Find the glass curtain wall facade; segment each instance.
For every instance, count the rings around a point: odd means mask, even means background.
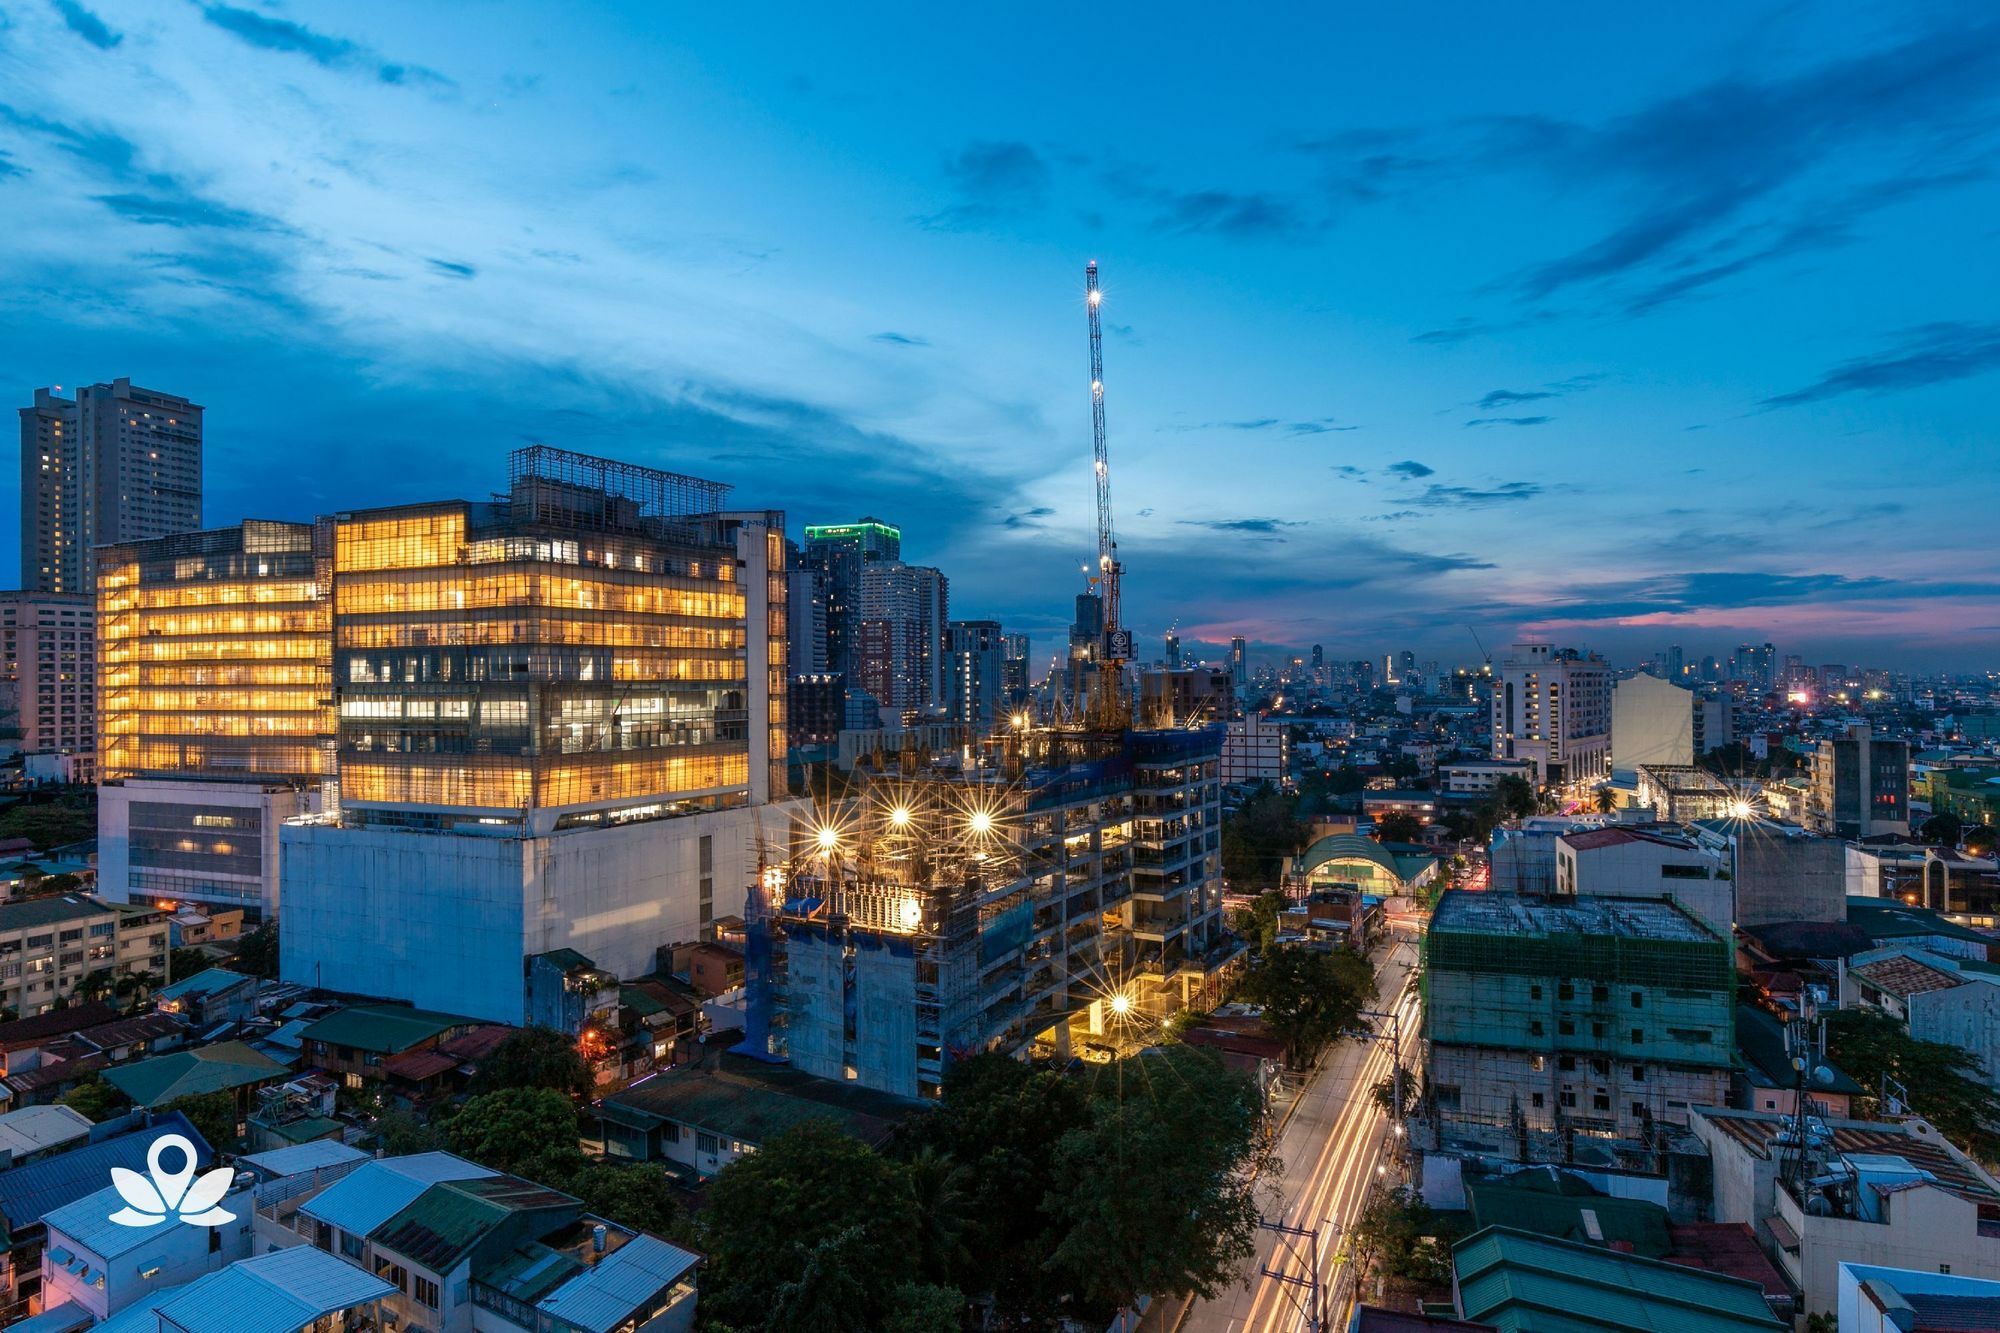
[[[538,447],[516,452],[511,495],[491,503],[452,501],[345,514],[336,518],[334,655],[343,818],[350,823],[434,827],[521,826],[531,810],[554,816],[539,831],[743,803],[750,788],[750,599],[775,622],[755,635],[777,687],[757,725],[770,727],[782,760],[785,641],[782,519],[766,535],[769,586],[748,590],[740,580],[736,526],[719,514],[722,485]]]
[[[318,780],[331,774],[333,726],[330,671],[329,530],[312,524],[248,521],[237,527],[104,547],[99,553],[100,577],[98,593],[99,767],[102,781],[153,776]]]

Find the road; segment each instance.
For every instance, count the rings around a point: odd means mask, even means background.
[[[1373,1087],[1391,1072],[1391,1055],[1387,1041],[1346,1041],[1337,1046],[1310,1080],[1284,1124],[1276,1149],[1284,1168],[1277,1181],[1282,1204],[1266,1219],[1299,1228],[1320,1227],[1319,1262],[1321,1281],[1329,1291],[1326,1329],[1345,1328],[1349,1301],[1339,1282],[1341,1231],[1353,1221],[1386,1159],[1392,1126],[1371,1096]],[[1190,1308],[1178,1325],[1179,1333],[1299,1333],[1306,1328],[1307,1288],[1262,1274],[1269,1267],[1299,1279],[1310,1271],[1309,1242],[1260,1228],[1256,1258],[1246,1267],[1251,1280]],[[1405,940],[1377,952],[1378,1010],[1401,1012],[1407,1069],[1417,1047],[1420,998],[1407,982],[1416,961],[1416,946]]]

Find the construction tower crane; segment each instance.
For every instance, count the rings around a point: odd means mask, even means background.
[[[1089,261],[1086,270],[1086,296],[1090,354],[1093,452],[1098,520],[1098,585],[1103,611],[1103,631],[1094,714],[1099,725],[1112,730],[1126,725],[1127,704],[1123,679],[1123,666],[1132,659],[1132,634],[1122,623],[1120,599],[1121,565],[1118,559],[1113,525],[1109,465],[1106,435],[1100,310],[1102,298],[1096,261]]]

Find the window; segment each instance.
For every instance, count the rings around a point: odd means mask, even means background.
[[[681,1126],[676,1122],[667,1122],[660,1127],[660,1135],[663,1142],[668,1143],[679,1143],[682,1137]]]
[[[440,1294],[438,1284],[430,1279],[417,1274],[414,1278],[411,1294],[418,1302],[431,1309],[438,1309],[440,1304]]]
[[[697,1132],[697,1149],[703,1153],[715,1153],[718,1149],[718,1141],[716,1135],[706,1132]]]
[[[1531,1094],[1532,1099],[1531,1103],[1534,1108],[1540,1109],[1544,1107],[1545,1097],[1543,1093],[1539,1092],[1535,1092]]]
[[[1608,1000],[1608,987],[1603,985],[1593,986],[1592,997],[1593,1002],[1603,1002]]]
[[[1643,1008],[1643,992],[1634,990],[1631,994],[1631,1006],[1635,1009]]]
[[[1566,1055],[1559,1057],[1558,1067],[1561,1072],[1573,1072],[1576,1068],[1576,1062],[1575,1057]]]
[[[1635,1045],[1643,1044],[1644,1040],[1644,1034],[1643,1029],[1637,1028],[1630,1029],[1630,1044]]]
[[[1530,1023],[1530,1035],[1535,1036],[1540,1036],[1544,1035],[1544,1023],[1540,1020],[1532,1020]]]
[[[1530,1057],[1530,1067],[1533,1072],[1541,1072],[1545,1070],[1546,1066],[1546,1057],[1542,1055],[1534,1055]]]
[[[1603,1092],[1593,1094],[1593,1109],[1599,1111],[1610,1111],[1610,1099],[1608,1094]]]
[[[408,1273],[403,1267],[387,1257],[378,1256],[375,1265],[375,1275],[401,1290],[408,1292]]]
[[[1603,1022],[1592,1022],[1592,1032],[1594,1038],[1601,1039],[1605,1036],[1606,1026]]]
[[[1534,1000],[1539,1000],[1543,998],[1543,989],[1540,984],[1530,985],[1530,998]]]
[[[1630,1077],[1632,1082],[1646,1082],[1646,1070],[1644,1065],[1634,1065],[1630,1067]]]
[[[1574,999],[1574,988],[1571,983],[1565,982],[1560,984],[1558,991],[1558,996],[1559,1000],[1567,1001]]]
[[[364,1237],[343,1231],[340,1242],[340,1250],[342,1255],[358,1263],[363,1258],[364,1244]]]
[[[1633,1102],[1631,1111],[1632,1117],[1636,1119],[1644,1119],[1647,1114],[1647,1110],[1646,1105],[1642,1102]]]
[[[1575,1035],[1575,1024],[1573,1020],[1568,1019],[1564,1019],[1559,1021],[1558,1035],[1571,1036]]]
[[[1577,1104],[1574,1090],[1564,1089],[1561,1094],[1561,1105],[1566,1108],[1575,1108]]]

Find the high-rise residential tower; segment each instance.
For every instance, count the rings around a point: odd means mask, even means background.
[[[725,485],[538,446],[516,451],[508,494],[490,502],[442,501],[335,515],[332,662],[338,712],[339,811],[283,829],[283,976],[303,982],[513,1023],[524,1021],[523,958],[567,948],[620,977],[651,972],[660,946],[708,938],[715,917],[735,912],[757,861],[762,804],[784,790],[786,638],[783,514],[724,511]]]
[[[870,516],[855,523],[809,526],[805,529],[802,565],[823,575],[825,600],[826,670],[844,673],[852,683],[858,674],[863,570],[870,564],[901,561],[901,532],[896,528]]]
[[[877,561],[864,565],[861,572],[857,651],[852,679],[884,705],[899,708],[928,708],[943,705],[946,692],[945,627],[948,622],[948,580],[937,568],[907,565],[899,561]]]
[[[331,675],[331,525],[251,520],[234,527],[109,546],[100,550],[98,672],[104,687],[98,723],[100,893],[114,902],[207,902],[267,917],[280,908],[279,828],[286,820],[318,810],[333,773],[334,716]]]
[[[1527,760],[1535,782],[1553,785],[1597,780],[1610,774],[1612,678],[1609,666],[1599,657],[1536,643],[1513,644],[1506,658],[1498,664],[1493,699],[1493,758]]]
[[[202,407],[176,395],[134,387],[126,377],[80,388],[72,400],[49,388],[36,389],[32,405],[21,409],[21,582],[30,590],[94,595],[97,545],[153,538],[200,528],[202,500]]]
[[[970,727],[976,736],[990,731],[1003,712],[1007,698],[1005,675],[1006,651],[1000,622],[990,620],[952,621],[946,629],[946,655],[948,671],[948,708],[951,721]]]
[[[95,609],[89,599],[78,595],[25,592],[0,592],[0,724],[19,727],[21,748],[30,755],[48,757],[49,775],[85,783],[94,779],[97,699],[94,639]]]

